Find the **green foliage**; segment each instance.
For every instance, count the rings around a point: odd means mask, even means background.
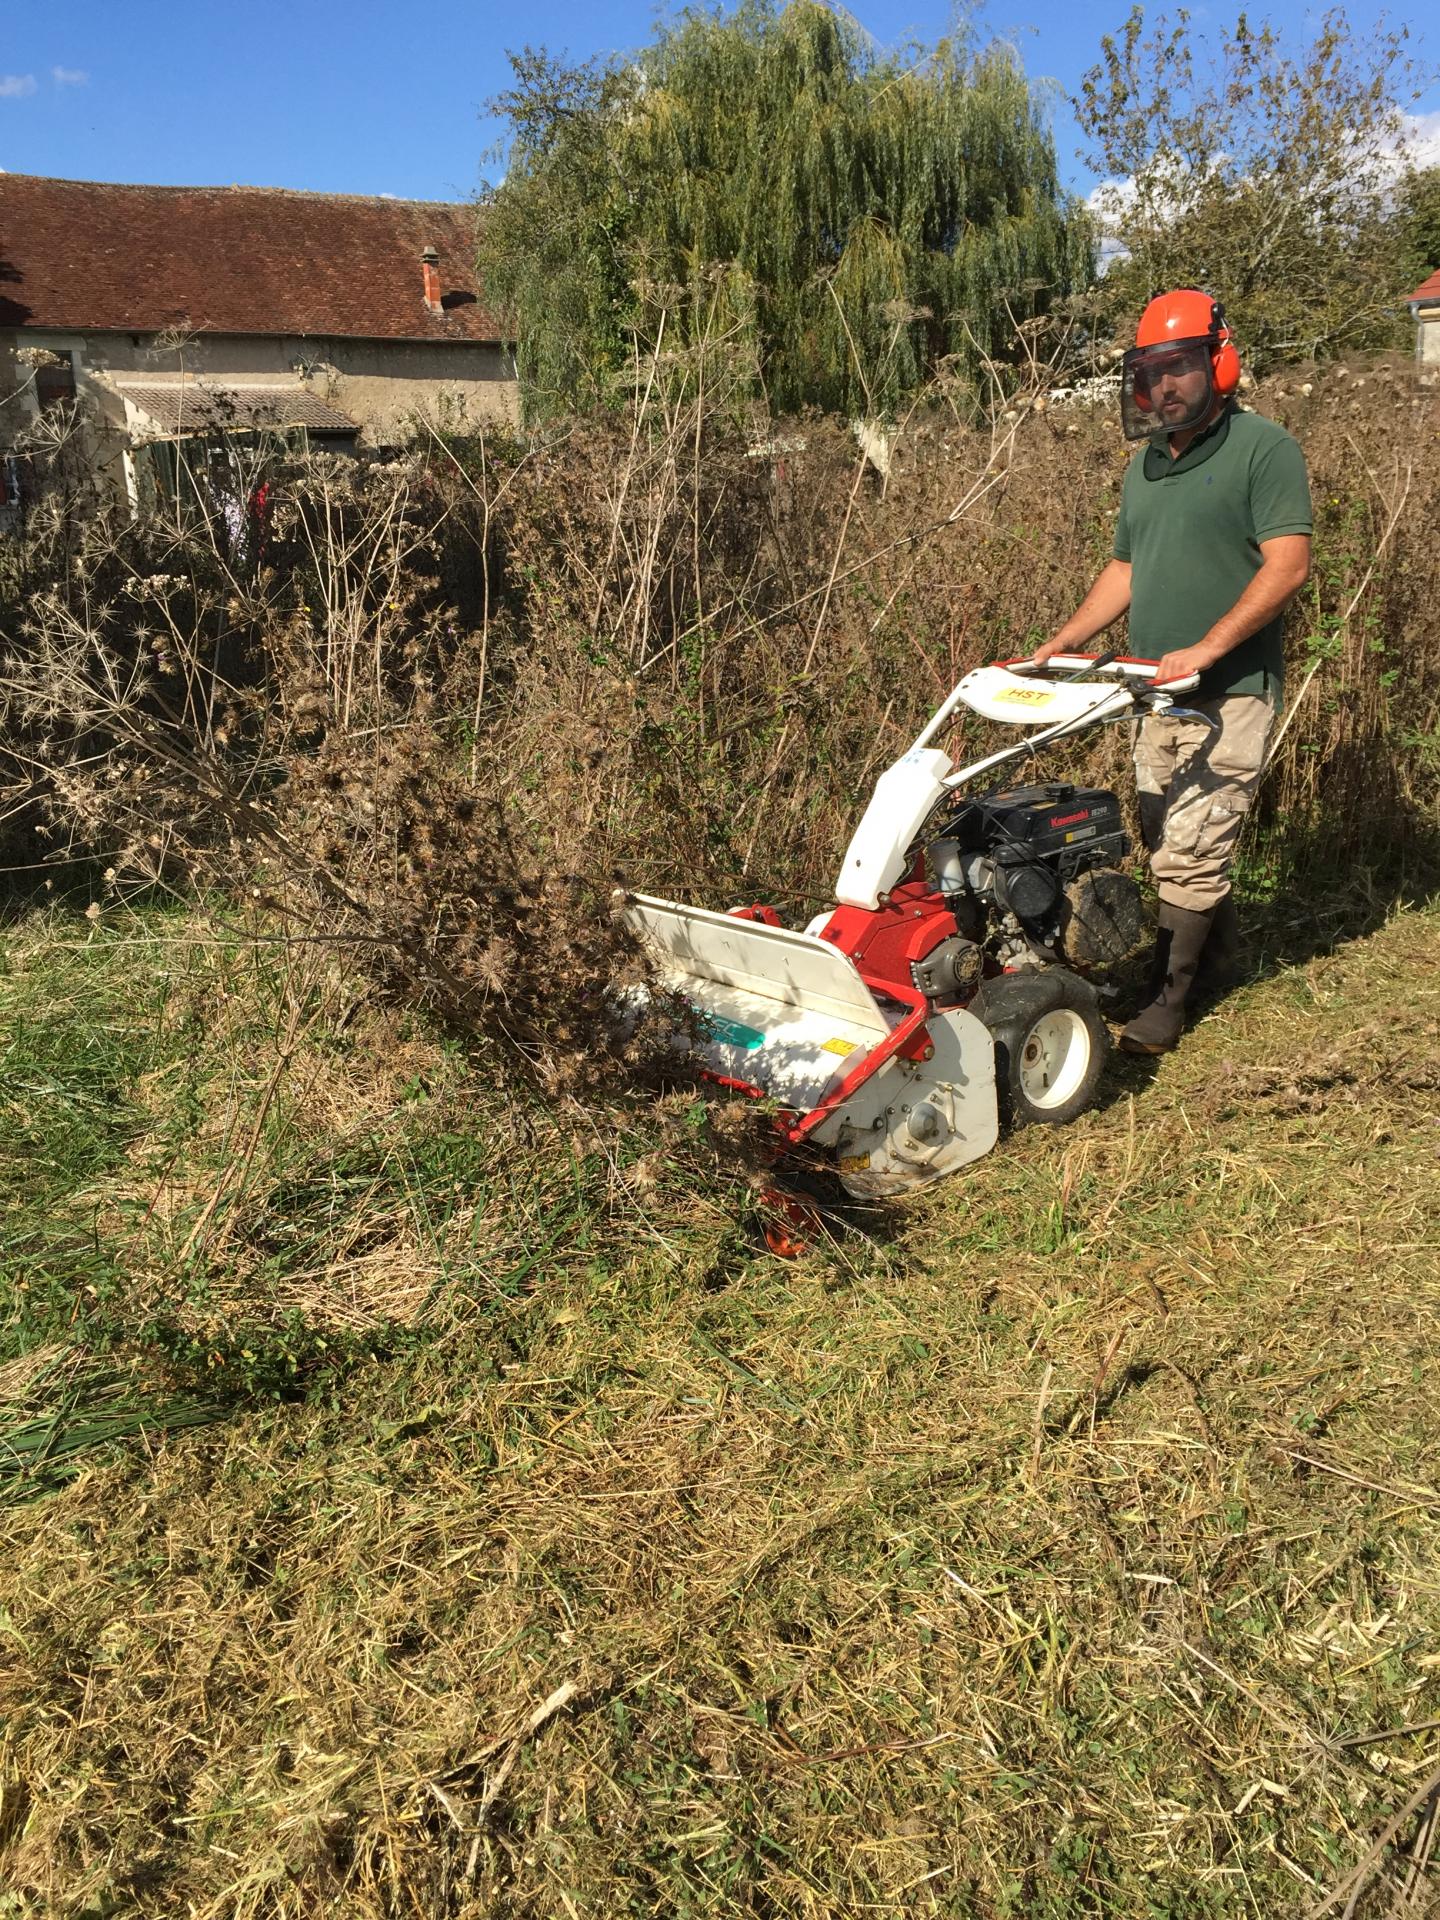
[[[900,405],[949,354],[968,367],[1011,350],[1016,326],[1088,280],[1093,262],[1088,221],[1058,186],[1053,145],[1018,63],[1006,48],[977,51],[957,39],[901,57],[873,55],[854,26],[814,0],[748,0],[729,16],[687,13],[632,61],[568,68],[533,50],[513,59],[516,86],[498,102],[513,130],[509,167],[482,226],[481,265],[489,289],[512,314],[528,408],[533,415],[610,396],[640,341],[725,362],[740,391],[786,411],[806,404],[875,412]]]
[[[1403,127],[1400,106],[1411,76],[1403,29],[1358,40],[1340,9],[1326,14],[1312,43],[1294,56],[1271,27],[1240,14],[1233,29],[1214,34],[1191,24],[1190,15],[1158,16],[1147,36],[1144,10],[1136,5],[1120,33],[1103,37],[1101,61],[1085,76],[1076,108],[1091,165],[1110,179],[1101,207],[1112,236],[1125,251],[1104,277],[1117,325],[1130,324],[1150,293],[1160,287],[1200,284],[1222,297],[1246,358],[1254,366],[1391,343],[1400,337],[1407,268],[1400,224],[1393,219],[1393,152]]]
[[[1400,228],[1406,250],[1410,284],[1417,284],[1440,267],[1440,165],[1408,173],[1402,187],[1400,199]]]

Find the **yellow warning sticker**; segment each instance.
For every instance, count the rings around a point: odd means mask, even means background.
[[[854,1052],[857,1044],[839,1037],[834,1037],[824,1042],[821,1050],[844,1057]]]
[[[1051,690],[1043,688],[1016,687],[999,690],[994,697],[999,701],[1034,706],[1050,703],[1052,698]]]
[[[870,1163],[870,1155],[866,1153],[853,1156],[840,1156],[839,1161],[839,1168],[842,1173],[854,1173],[868,1170]]]

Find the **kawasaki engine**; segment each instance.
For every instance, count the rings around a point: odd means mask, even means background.
[[[1138,947],[1147,927],[1139,886],[1120,866],[1131,852],[1117,797],[1108,791],[1051,783],[967,796],[941,824],[926,848],[930,866],[965,939],[985,948],[1007,968],[1062,961],[1088,969],[1117,964]]]

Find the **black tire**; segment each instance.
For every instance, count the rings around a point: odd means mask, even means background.
[[[1111,1045],[1093,988],[1071,972],[1057,967],[1038,972],[1001,975],[985,981],[968,1008],[989,1028],[994,1041],[997,1100],[1002,1124],[1011,1127],[1029,1124],[1064,1125],[1093,1105]]]

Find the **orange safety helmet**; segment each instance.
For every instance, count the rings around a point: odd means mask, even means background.
[[[1241,370],[1239,356],[1225,322],[1223,306],[1202,289],[1183,288],[1153,296],[1140,318],[1135,347],[1127,351],[1122,362],[1122,420],[1128,440],[1187,431],[1206,420],[1216,399],[1229,400],[1238,389]],[[1170,376],[1163,399],[1157,404],[1156,390]]]

